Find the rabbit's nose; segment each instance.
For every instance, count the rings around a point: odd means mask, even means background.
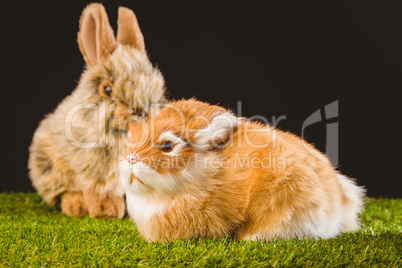
[[[135,155],[131,154],[130,154],[126,156],[126,160],[131,164],[133,165],[134,164],[137,162],[137,157]]]

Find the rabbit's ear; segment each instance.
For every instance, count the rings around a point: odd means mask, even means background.
[[[83,55],[84,59],[88,66],[92,66],[97,64],[99,60],[111,53],[116,47],[116,41],[112,27],[110,26],[107,14],[102,4],[94,3],[89,5],[84,9],[80,19],[80,22],[78,36],[78,42],[80,50]]]
[[[123,7],[119,7],[118,14],[118,24],[117,37],[117,41],[122,44],[131,46],[143,52],[145,51],[145,47],[144,38],[139,26],[137,19],[133,11],[127,8]]]
[[[227,142],[233,134],[237,128],[238,124],[238,118],[230,112],[225,112],[214,117],[210,122],[205,128],[199,130],[194,136],[195,140],[193,145],[197,148],[209,149],[212,148],[219,148],[223,144]]]

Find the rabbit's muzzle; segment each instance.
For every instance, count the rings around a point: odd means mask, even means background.
[[[135,164],[137,162],[137,158],[136,155],[132,154],[130,154],[126,156],[126,159],[130,164],[131,165]]]
[[[120,103],[118,103],[116,108],[112,115],[112,125],[114,125],[114,127],[118,129],[122,129],[125,127],[126,123],[126,119],[134,114],[134,111],[124,104]]]
[[[128,117],[132,115],[133,115],[134,111],[128,107],[124,104],[120,103],[118,103],[116,109],[113,114],[116,118],[121,117],[127,118]]]

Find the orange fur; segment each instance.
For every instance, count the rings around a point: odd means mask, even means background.
[[[340,176],[324,155],[296,136],[259,123],[242,120],[231,128],[224,124],[215,124],[214,119],[221,117],[229,119],[233,118],[224,108],[192,100],[183,100],[170,104],[151,120],[144,123],[130,123],[129,128],[132,135],[128,140],[126,155],[135,153],[138,160],[132,167],[125,162],[121,162],[121,179],[126,191],[128,211],[143,236],[151,240],[157,240],[185,238],[205,238],[233,236],[239,239],[264,239],[302,237],[326,238],[333,237],[344,231],[355,231],[358,227],[357,216],[362,206],[363,190],[348,179],[342,181],[336,177]],[[180,138],[177,144],[185,143],[176,155],[168,155],[158,148],[162,135]],[[226,134],[220,136],[216,146],[212,143],[197,147],[197,139],[206,142],[205,135],[215,126],[216,133],[222,130]],[[346,194],[342,186],[352,190],[354,199],[353,209],[348,209]],[[124,175],[133,173],[146,185],[142,186],[134,181],[129,185],[130,176]],[[351,213],[345,215],[345,209]],[[218,136],[211,135],[211,140]]]

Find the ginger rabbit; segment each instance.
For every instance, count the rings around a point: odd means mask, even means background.
[[[148,119],[129,123],[129,131],[126,150],[126,158],[120,161],[120,176],[126,195],[128,212],[143,237],[152,241],[169,239],[173,240],[181,238],[220,238],[230,236],[239,239],[263,239],[286,238],[332,238],[343,232],[356,231],[359,227],[358,215],[362,207],[364,190],[352,180],[338,173],[330,163],[327,157],[295,135],[278,130],[268,125],[239,119],[224,108],[190,99],[173,102]]]

